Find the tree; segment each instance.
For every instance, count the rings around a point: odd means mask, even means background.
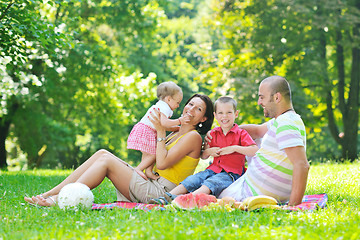
[[[5,140],[9,133],[11,124],[18,109],[22,107],[22,102],[31,100],[35,96],[30,94],[30,89],[38,87],[42,85],[42,80],[32,73],[37,69],[29,61],[33,55],[35,50],[50,55],[55,53],[55,49],[64,46],[68,41],[66,36],[58,32],[54,25],[50,24],[44,16],[39,15],[39,6],[37,2],[24,0],[20,1],[0,2],[0,45],[1,50],[0,63],[0,75],[2,79],[0,86],[1,105],[0,110],[0,168],[6,167],[6,157]],[[31,61],[35,63],[40,59],[35,59]]]

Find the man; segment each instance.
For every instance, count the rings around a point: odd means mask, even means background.
[[[309,166],[306,155],[306,135],[305,128],[300,116],[296,114],[293,108],[291,98],[291,92],[289,84],[284,77],[277,76],[272,76],[263,80],[259,87],[259,95],[258,104],[263,107],[264,116],[272,118],[269,122],[259,125],[252,124],[239,126],[244,129],[255,139],[262,138],[261,146],[255,155],[248,164],[248,169],[245,174],[221,193],[219,197],[231,196],[240,201],[249,196],[264,195],[272,196],[281,202],[288,202],[288,205],[296,205],[301,203],[306,188]]]

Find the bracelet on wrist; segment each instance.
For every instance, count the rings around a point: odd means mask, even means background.
[[[165,141],[166,139],[166,137],[160,138],[162,137],[158,137],[157,140],[157,142]]]

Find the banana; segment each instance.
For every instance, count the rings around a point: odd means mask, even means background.
[[[272,205],[277,205],[277,200],[274,198],[269,196],[263,195],[258,195],[260,196],[255,196],[249,197],[245,199],[244,199],[243,203],[246,207],[246,209],[250,209],[254,206],[261,204]]]
[[[256,204],[246,210],[250,211],[261,208],[266,208],[274,209],[278,209],[282,208],[278,205],[268,204]]]

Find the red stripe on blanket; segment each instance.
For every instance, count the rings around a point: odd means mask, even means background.
[[[97,204],[93,204],[92,206],[92,210],[109,209],[117,208],[124,209],[137,209],[141,210],[148,211],[156,207],[157,209],[164,210],[164,209],[161,205],[153,204],[135,203],[129,202],[125,202],[117,201],[113,203]]]
[[[287,206],[282,209],[294,211],[305,210],[314,210],[318,208],[324,208],[326,205],[328,198],[327,194],[317,194],[313,195],[305,195],[303,198],[302,203],[296,206]],[[92,205],[92,210],[109,209],[117,208],[124,209],[137,209],[141,210],[148,211],[154,208],[162,210],[166,210],[163,206],[163,205],[139,203],[125,202],[123,202],[117,201],[113,203],[95,204]]]

